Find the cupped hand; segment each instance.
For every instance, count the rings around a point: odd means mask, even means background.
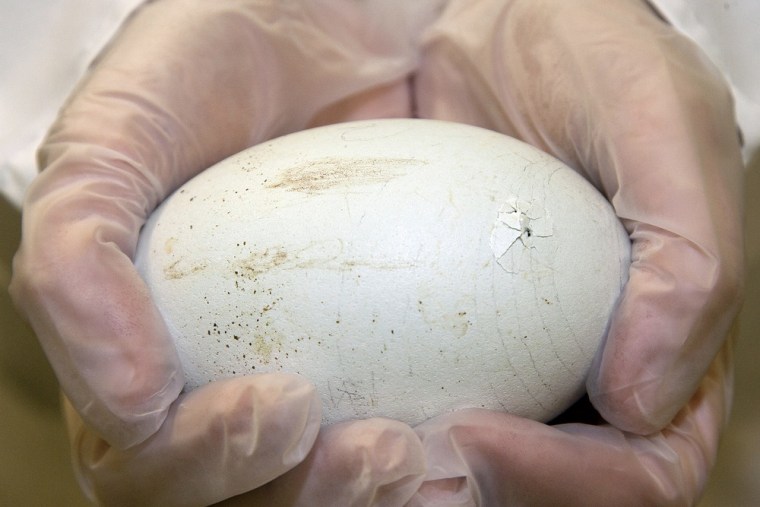
[[[212,164],[255,143],[340,115],[347,119],[374,109],[350,97],[364,91],[369,103],[388,103],[401,111],[379,107],[387,114],[408,115],[408,90],[404,79],[414,62],[401,51],[412,40],[379,38],[359,3],[314,2],[307,5],[265,2],[165,0],[148,3],[134,14],[98,60],[63,109],[38,154],[42,172],[30,188],[23,206],[23,241],[15,260],[11,290],[15,303],[33,327],[69,401],[68,417],[77,472],[87,494],[95,501],[111,504],[206,505],[258,487],[302,462],[316,439],[321,423],[319,398],[307,381],[289,376],[253,376],[215,383],[188,394],[181,394],[184,380],[179,358],[164,322],[132,263],[141,226],[154,208],[179,185]]]
[[[428,457],[428,478],[414,505],[450,505],[458,497],[465,506],[475,498],[483,505],[562,505],[683,504],[695,503],[705,483],[730,404],[732,363],[727,338],[741,301],[743,264],[742,191],[743,168],[732,101],[725,82],[696,46],[669,27],[642,1],[483,0],[475,2],[453,1],[424,39],[423,60],[414,85],[420,116],[471,123],[516,136],[556,156],[586,176],[609,199],[632,239],[632,262],[628,280],[586,383],[591,401],[609,426],[576,425],[551,427],[505,415],[474,412],[442,417],[418,428]]]

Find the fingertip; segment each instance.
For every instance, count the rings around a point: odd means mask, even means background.
[[[277,461],[282,469],[289,469],[301,462],[308,453],[317,437],[321,422],[321,402],[313,385],[298,375],[277,373],[236,377],[217,381],[197,389],[183,396],[178,404],[176,420],[182,415],[182,420],[194,424],[202,420],[207,426],[206,431],[219,433],[219,440],[227,442],[228,452],[249,458],[255,454],[266,456],[267,462]],[[193,428],[187,427],[178,429],[192,434]]]
[[[184,374],[178,359],[172,356],[154,360],[152,364],[137,365],[132,361],[124,361],[119,351],[104,343],[97,353],[99,359],[110,364],[110,368],[102,367],[88,368],[83,360],[81,370],[76,368],[73,375],[61,381],[62,389],[85,423],[113,447],[124,450],[143,443],[157,432],[167,418],[171,407],[182,391],[184,383]]]
[[[224,502],[224,506],[251,505],[361,505],[394,506],[406,505],[418,490],[424,479],[426,464],[420,441],[410,427],[400,422],[381,418],[344,421],[323,427],[310,453],[302,463],[291,471],[259,488]]]
[[[412,428],[398,421],[382,418],[373,418],[364,420],[353,420],[334,424],[323,429],[315,446],[315,450],[303,468],[302,473],[318,473],[304,481],[319,498],[330,499],[332,505],[405,505],[423,483],[427,466],[422,443]]]
[[[613,336],[611,331],[604,345],[597,353],[591,366],[586,382],[587,395],[591,404],[605,421],[623,431],[641,435],[652,434],[666,425],[668,421],[663,421],[652,417],[651,406],[647,405],[646,400],[652,400],[647,396],[655,396],[662,378],[657,377],[649,370],[639,370],[637,366],[647,366],[643,360],[627,361],[613,361],[608,357],[614,349],[615,343],[611,343]],[[646,380],[638,380],[643,375],[648,375]],[[626,365],[632,365],[630,370]]]
[[[261,486],[287,472],[305,459],[317,438],[321,421],[321,407],[314,388],[304,379],[293,375],[266,374],[226,379],[211,383],[181,395],[171,407],[165,421],[152,436],[140,444],[127,449],[119,449],[111,446],[80,421],[77,414],[69,414],[75,468],[83,488],[94,498],[105,504],[140,505],[209,505]]]
[[[292,438],[283,440],[290,443],[282,451],[282,464],[284,468],[289,469],[299,464],[306,458],[318,436],[322,419],[322,407],[321,400],[313,384],[300,375],[283,373],[272,373],[243,377],[238,381],[244,389],[247,385],[251,390],[250,399],[253,404],[254,416],[261,418],[258,423],[263,428],[267,428],[267,432],[284,430],[293,434]]]
[[[610,391],[603,391],[594,383],[589,383],[588,389],[589,399],[594,407],[606,421],[622,431],[640,435],[648,435],[658,432],[670,422],[680,407],[673,404],[671,411],[667,409],[671,407],[654,407],[645,401],[653,397],[647,393],[647,388],[643,383]]]

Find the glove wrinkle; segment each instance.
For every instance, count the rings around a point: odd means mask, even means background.
[[[90,492],[90,497],[105,505],[180,505],[197,506],[208,505],[265,484],[300,463],[311,448],[319,430],[321,407],[313,387],[297,376],[273,374],[237,378],[213,383],[181,396],[178,402],[173,405],[166,420],[157,433],[144,442],[128,449],[122,450],[110,446],[87,427],[67,402],[66,411],[77,475],[85,490]],[[268,463],[266,467],[255,466],[262,460]]]

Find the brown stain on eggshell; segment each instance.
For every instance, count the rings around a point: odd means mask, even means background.
[[[421,289],[419,294],[420,298],[417,302],[416,309],[430,329],[440,329],[449,331],[447,337],[456,339],[463,338],[467,335],[474,323],[474,321],[477,317],[477,305],[474,297],[470,296],[465,296],[457,298],[454,308],[459,309],[454,312],[448,311],[444,311],[437,305],[431,306],[428,301],[437,299],[437,294],[428,293],[428,289]]]
[[[275,357],[275,353],[281,350],[283,345],[281,337],[272,334],[266,335],[256,333],[254,336],[251,346],[260,363],[265,364],[270,364]]]
[[[170,254],[173,252],[174,246],[177,242],[179,240],[175,237],[170,237],[165,243],[164,247],[164,251],[166,254]]]
[[[326,157],[292,167],[284,171],[278,180],[268,184],[266,188],[273,188],[312,194],[321,192],[338,187],[358,186],[385,183],[404,174],[401,169],[408,166],[425,164],[424,161],[406,158],[348,158]]]
[[[306,270],[313,269],[321,269],[343,271],[351,271],[357,269],[390,270],[409,269],[416,267],[416,261],[412,259],[384,259],[362,258],[347,258],[344,254],[344,243],[338,239],[329,241],[314,242],[302,248],[289,251],[283,246],[272,247],[257,251],[251,251],[247,257],[231,262],[231,268],[236,276],[252,280],[263,274],[275,269],[285,270],[298,269]]]
[[[188,266],[183,266],[181,258],[164,267],[164,277],[168,280],[177,280],[202,271],[206,269],[209,265],[205,262],[202,262]]]
[[[289,257],[287,252],[280,248],[268,248],[262,251],[252,251],[249,256],[233,263],[235,274],[252,279],[261,274],[284,264],[287,262]]]

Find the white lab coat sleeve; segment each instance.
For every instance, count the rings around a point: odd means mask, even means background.
[[[37,172],[35,153],[59,109],[86,71],[88,66],[127,17],[142,0],[25,0],[0,2],[0,103],[0,191],[13,205],[20,206],[24,191]]]
[[[744,141],[743,154],[746,163],[759,152],[760,144],[760,0],[649,0],[650,4],[673,26],[696,42],[725,76],[732,90],[735,102],[737,121]]]

